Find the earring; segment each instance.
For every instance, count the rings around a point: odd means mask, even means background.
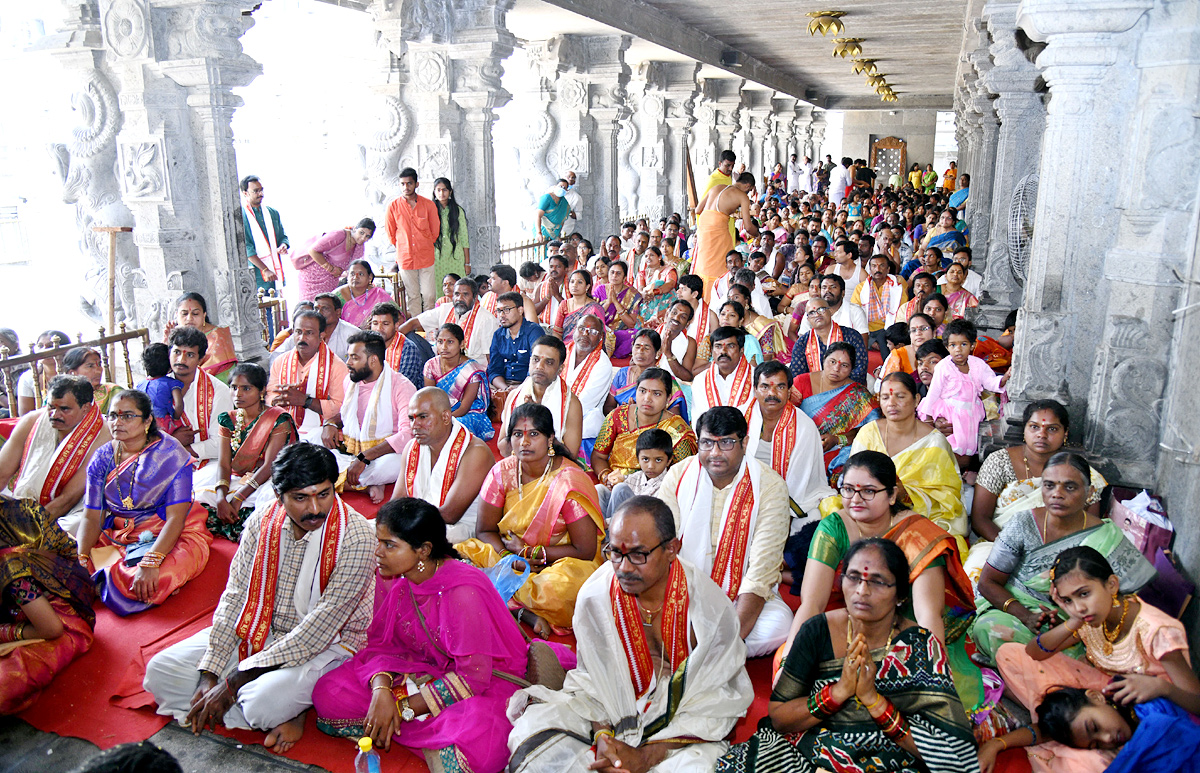
[[[1112,596],[1112,602],[1114,607],[1119,605],[1120,601],[1118,593],[1114,592]]]
[[[549,446],[549,450],[548,454],[552,459],[555,455],[555,451],[553,443],[552,442]]]
[[[418,560],[416,568],[419,572],[423,573],[425,568],[423,560]]]

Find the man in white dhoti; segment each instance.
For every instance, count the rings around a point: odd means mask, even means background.
[[[401,326],[400,332],[406,334],[414,331],[427,333],[427,337],[432,342],[441,326],[448,323],[457,325],[463,329],[467,355],[482,367],[486,369],[493,335],[499,326],[496,317],[485,310],[478,302],[478,288],[475,282],[468,277],[456,281],[453,292],[453,303],[434,307],[423,312]]]
[[[568,187],[565,196],[570,208],[570,213],[565,221],[561,232],[564,239],[578,232],[578,223],[582,218],[583,211],[582,206],[582,197],[577,188],[577,176],[575,171],[569,169],[564,176],[568,183]]]
[[[571,773],[595,770],[616,773],[711,771],[727,747],[724,739],[752,702],[753,690],[745,669],[746,649],[739,636],[736,612],[723,592],[706,574],[679,558],[680,545],[671,511],[658,499],[641,495],[626,502],[613,516],[603,554],[607,561],[581,586],[572,620],[577,639],[578,666],[568,674],[560,692],[537,685],[518,692],[509,700],[508,715],[514,726],[509,738],[511,773]]]
[[[785,480],[791,505],[791,532],[795,533],[808,523],[820,520],[819,502],[823,499],[836,493],[827,483],[820,433],[812,419],[789,402],[790,381],[788,367],[777,361],[766,361],[754,369],[755,400],[747,410],[748,434],[747,455],[775,471]]]
[[[193,465],[198,471],[208,467],[215,467],[221,448],[218,419],[220,413],[234,411],[232,398],[226,385],[199,367],[207,354],[207,337],[193,326],[175,327],[168,337],[172,375],[184,384],[182,426],[171,435],[186,447],[194,458]],[[211,472],[207,475],[193,476],[193,491],[215,485],[216,477]]]
[[[383,502],[385,486],[394,483],[401,469],[402,461],[399,455],[412,437],[407,408],[416,388],[407,378],[385,366],[386,346],[381,335],[372,331],[360,331],[350,338],[346,377],[343,383],[344,398],[340,413],[323,422],[321,439],[324,446],[333,449],[340,469],[345,475],[344,488],[357,489],[366,488],[371,501],[376,504]]]
[[[530,355],[529,375],[519,387],[510,391],[501,416],[501,430],[497,438],[498,448],[502,456],[508,456],[512,453],[507,437],[507,426],[513,410],[518,405],[531,402],[543,405],[549,409],[553,418],[556,435],[574,456],[578,456],[581,445],[583,412],[581,402],[572,392],[562,375],[567,354],[566,346],[556,337],[547,335],[540,338],[535,342]]]
[[[316,681],[365,645],[374,589],[376,539],[372,526],[336,495],[337,463],[330,451],[307,442],[284,447],[274,462],[272,481],[280,499],[262,503],[248,521],[230,568],[228,583],[213,616],[213,626],[157,654],[148,664],[143,687],[154,696],[160,714],[169,715],[198,733],[207,725],[268,731],[263,745],[279,753],[287,750],[300,738]]]
[[[744,412],[753,399],[752,367],[743,352],[744,329],[722,326],[713,331],[711,335],[712,365],[695,379],[692,389],[692,406],[693,424],[709,407],[728,406]]]
[[[6,483],[16,478],[11,490],[14,498],[30,500],[44,508],[48,515],[57,519],[61,528],[74,537],[82,524],[84,511],[82,498],[85,491],[87,466],[95,450],[109,441],[111,437],[93,397],[93,387],[87,379],[79,376],[60,375],[52,379],[48,387],[49,405],[22,417],[0,451],[0,480]]]
[[[604,419],[604,405],[611,389],[614,372],[612,364],[602,346],[605,327],[603,321],[595,315],[587,315],[580,320],[575,330],[572,343],[566,345],[566,355],[563,373],[572,393],[579,399],[582,411],[581,444],[584,458],[589,458]]]
[[[325,319],[316,311],[301,312],[294,318],[292,339],[296,341],[294,349],[273,361],[271,366],[267,400],[269,404],[287,409],[292,415],[298,429],[301,440],[319,441],[323,423],[339,415],[344,397],[344,382],[348,372],[343,361],[335,355],[321,337],[326,325]]]
[[[482,441],[475,437],[453,417],[449,398],[445,391],[435,387],[427,387],[415,392],[407,408],[413,438],[399,455],[403,465],[392,496],[393,500],[409,497],[422,499],[436,506],[447,525],[447,539],[452,545],[474,537],[480,507],[482,486],[495,461],[491,449]]]
[[[791,526],[786,483],[775,471],[746,454],[748,427],[742,411],[727,407],[715,407],[697,420],[699,455],[672,467],[665,475],[658,496],[666,502],[675,515],[682,541],[681,557],[718,583],[735,605],[742,635],[751,658],[773,653],[787,638],[793,615],[778,593],[784,546]]]

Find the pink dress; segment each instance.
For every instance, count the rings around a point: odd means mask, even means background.
[[[980,396],[982,389],[1002,394],[1001,378],[980,358],[968,356],[968,373],[962,373],[949,356],[936,364],[933,378],[926,397],[918,405],[918,416],[927,421],[940,418],[950,419],[954,431],[947,439],[955,453],[961,455],[974,455],[978,448],[978,431],[980,423],[986,418],[986,411]]]
[[[340,283],[340,277],[333,276],[308,255],[309,250],[314,249],[323,254],[327,263],[345,272],[352,260],[361,259],[365,253],[363,245],[355,244],[348,251],[345,246],[347,229],[337,229],[314,238],[295,257],[296,268],[299,275],[300,300],[312,300],[316,295],[333,291]]]
[[[377,286],[371,286],[367,291],[357,298],[350,297],[346,298],[349,294],[349,290],[344,290],[342,296],[345,300],[342,310],[341,319],[357,327],[362,327],[364,322],[369,321],[372,310],[377,304],[387,302],[394,302],[393,296],[383,289]]]

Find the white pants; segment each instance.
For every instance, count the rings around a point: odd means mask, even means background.
[[[753,628],[745,641],[748,650],[747,657],[758,657],[774,653],[787,639],[793,620],[793,613],[777,592],[766,601]]]
[[[295,717],[312,706],[312,691],[318,679],[350,657],[352,653],[342,645],[335,643],[303,665],[268,672],[242,687],[233,706],[224,717],[225,727],[269,731]],[[172,646],[153,657],[147,666],[144,688],[153,695],[158,706],[157,713],[183,722],[190,709],[192,698],[199,685],[200,675],[197,666],[208,645],[210,627]],[[235,672],[237,665],[236,652],[220,676],[224,677]]]
[[[60,528],[77,541],[84,522],[85,507],[82,501],[58,519],[58,524]]]
[[[407,314],[411,318],[426,310],[434,308],[435,294],[435,283],[434,266],[412,270],[399,269],[399,271],[406,295],[407,307]]]
[[[476,536],[476,527],[482,499],[478,496],[467,509],[457,523],[448,525],[446,531],[448,541],[452,546]]]
[[[359,482],[361,487],[377,485],[390,485],[395,484],[403,467],[401,455],[396,453],[390,453],[373,460],[368,464],[359,476]],[[356,459],[356,457],[335,450],[334,454],[337,459],[339,471],[344,473]]]

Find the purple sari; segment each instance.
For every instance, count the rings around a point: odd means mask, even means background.
[[[604,312],[604,321],[615,337],[615,348],[610,357],[617,358],[626,358],[631,355],[633,338],[639,325],[629,329],[623,329],[618,326],[622,323],[616,322],[617,306],[608,299],[608,285],[596,289],[596,297]],[[616,296],[623,306],[631,313],[640,320],[640,308],[641,298],[637,290],[630,285],[626,285],[624,290]]]
[[[427,581],[416,585],[405,578],[377,581],[373,617],[366,646],[344,664],[320,678],[312,693],[320,730],[332,735],[359,738],[372,695],[370,680],[378,672],[407,673],[417,679],[432,678],[419,688],[432,714],[422,721],[405,722],[395,741],[407,747],[437,752],[478,773],[500,773],[509,760],[507,741],[511,726],[504,711],[507,700],[519,687],[493,675],[493,669],[523,677],[526,670],[528,645],[508,609],[483,571],[458,561],[448,559]],[[435,646],[425,628],[437,639]]]

